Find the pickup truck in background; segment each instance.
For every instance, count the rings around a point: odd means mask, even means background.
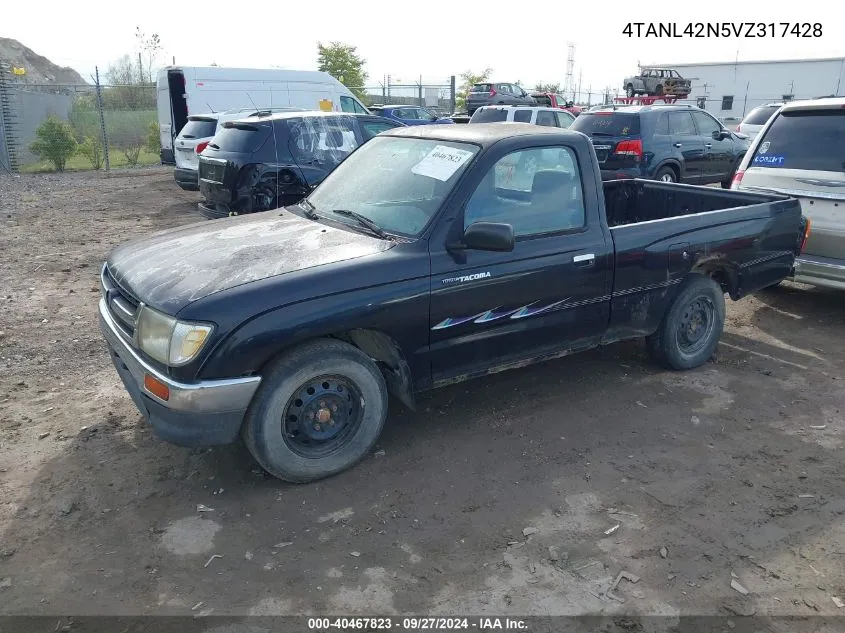
[[[691,91],[691,81],[682,77],[676,70],[665,68],[642,68],[638,75],[626,78],[622,84],[628,97],[633,97],[639,94],[650,96],[674,96],[682,99],[688,97]]]
[[[574,104],[574,101],[566,99],[563,95],[547,92],[532,92],[531,95],[536,101],[538,106],[545,106],[564,110],[576,117],[582,112],[582,108]]]
[[[381,134],[356,150],[301,202],[287,208],[186,226],[122,245],[110,253],[103,267],[99,319],[115,367],[137,407],[162,438],[187,447],[229,443],[241,436],[257,461],[277,478],[303,483],[342,472],[364,457],[377,440],[387,417],[388,391],[413,409],[417,392],[627,339],[645,337],[650,355],[667,369],[686,370],[705,364],[718,344],[725,320],[725,293],[735,300],[787,277],[807,235],[799,203],[789,197],[641,180],[602,182],[596,155],[586,135],[554,128],[517,123],[399,128]]]

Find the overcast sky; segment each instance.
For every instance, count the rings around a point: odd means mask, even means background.
[[[764,13],[748,2],[708,1],[680,1],[669,4],[610,0],[563,2],[515,2],[511,0],[431,1],[373,3],[337,0],[264,2],[144,0],[136,3],[49,0],[38,4],[38,16],[27,2],[11,2],[4,5],[0,36],[12,37],[58,64],[73,67],[87,78],[98,64],[102,73],[112,59],[137,50],[134,35],[136,24],[148,33],[158,32],[163,44],[161,63],[203,66],[278,67],[307,70],[316,68],[317,42],[337,40],[356,46],[367,62],[368,85],[376,85],[389,73],[395,82],[416,82],[421,74],[426,83],[447,83],[449,75],[491,67],[498,81],[520,81],[528,87],[541,80],[565,83],[568,41],[575,44],[574,82],[582,76],[582,89],[620,88],[623,77],[635,71],[637,63],[695,62],[845,56],[845,29],[832,4],[773,1],[766,3]],[[822,38],[780,37],[780,25],[776,37],[705,39],[630,38],[621,33],[628,22],[675,22],[680,30],[689,22],[758,21],[822,23]]]

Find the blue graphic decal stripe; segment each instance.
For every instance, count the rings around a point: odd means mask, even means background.
[[[474,323],[479,324],[486,323],[510,316],[519,309],[510,309],[503,311],[499,311],[499,307],[488,311],[484,313],[479,317],[474,320]]]
[[[467,323],[471,321],[475,324],[483,324],[505,318],[518,319],[535,316],[548,311],[578,307],[610,300],[609,294],[601,297],[596,297],[568,303],[565,303],[572,298],[568,297],[544,306],[537,306],[536,302],[514,309],[501,309],[497,307],[469,317],[447,318],[430,329],[434,330],[444,329]]]

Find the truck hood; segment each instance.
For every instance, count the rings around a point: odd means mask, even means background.
[[[162,232],[147,238],[126,243],[113,250],[107,258],[107,268],[119,285],[144,303],[173,316],[190,303],[214,293],[258,280],[370,255],[389,249],[394,243],[302,218],[292,213],[275,210],[266,212],[202,222]]]

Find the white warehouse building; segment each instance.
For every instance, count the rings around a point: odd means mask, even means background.
[[[845,90],[845,57],[834,58],[757,61],[744,61],[689,64],[655,64],[648,67],[669,68],[676,69],[683,77],[691,80],[690,100],[724,121],[738,121],[754,107],[768,103],[844,94]]]

